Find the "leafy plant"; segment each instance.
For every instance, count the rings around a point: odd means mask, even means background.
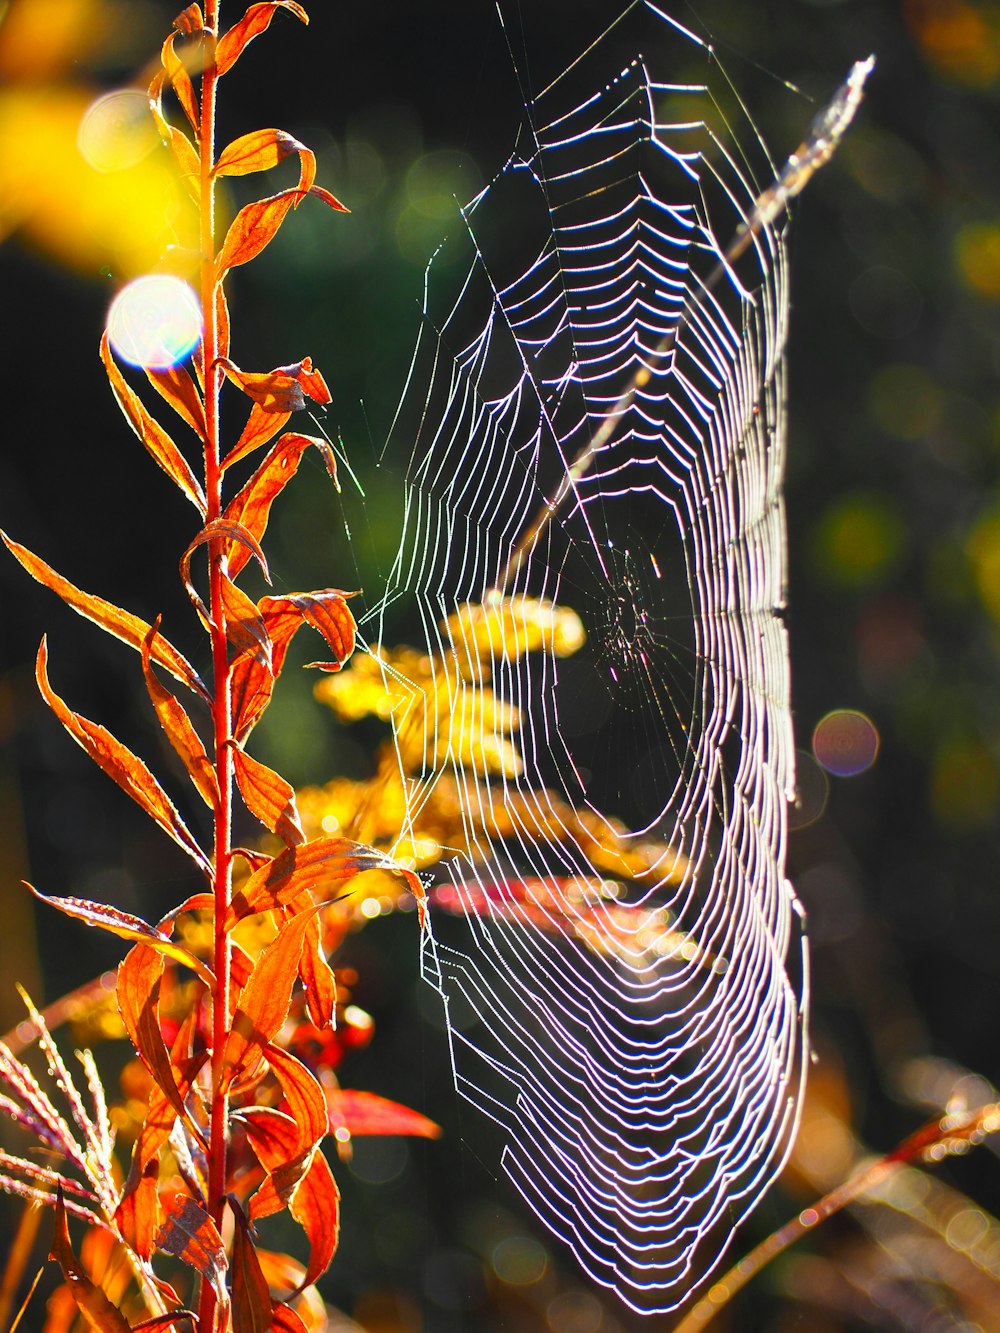
[[[354,649],[355,628],[345,592],[331,589],[250,599],[236,580],[253,561],[269,579],[262,543],[273,504],[309,447],[317,448],[335,485],[336,463],[327,440],[283,429],[307,400],[327,404],[330,391],[309,358],[265,372],[244,371],[231,360],[226,284],[232,271],[262,253],[292,209],[314,199],[341,213],[345,206],[315,181],[315,156],[281,129],[252,130],[215,152],[217,85],[280,10],[308,22],[295,0],[253,3],[230,29],[221,30],[218,0],[188,6],[174,22],[149,91],[154,119],[199,217],[198,304],[202,331],[188,370],[178,364],[145,366],[148,381],[198,443],[199,471],[122,373],[107,332],[99,350],[111,387],[124,416],[152,458],[197,511],[199,527],[180,560],[182,581],[209,643],[211,675],[206,683],[160,627],[77,587],[9,536],[5,545],[31,575],[84,617],[135,650],[157,719],[212,818],[212,846],[202,847],[149,767],[106,729],[75,711],[50,684],[46,643],[39,648],[36,670],[39,691],[74,740],[192,859],[206,885],[154,925],[105,903],[36,895],[53,908],[132,943],[117,973],[116,1008],[140,1063],[130,1071],[147,1099],[124,1180],[114,1152],[115,1131],[93,1055],[80,1053],[86,1091],[79,1090],[42,1016],[27,999],[29,1016],[69,1116],[63,1114],[14,1050],[0,1046],[1,1105],[58,1163],[42,1168],[30,1156],[2,1154],[0,1187],[55,1210],[53,1257],[61,1267],[67,1301],[50,1306],[49,1330],[68,1327],[78,1309],[86,1326],[107,1332],[192,1325],[202,1332],[306,1329],[310,1289],[335,1254],[339,1225],[337,1185],[319,1144],[333,1128],[342,1144],[355,1132],[436,1133],[430,1122],[371,1096],[341,1093],[332,1072],[353,1030],[365,1034],[364,1016],[332,1030],[348,999],[326,957],[352,919],[343,897],[355,876],[375,868],[401,875],[419,899],[420,881],[372,848],[329,836],[306,842],[290,783],[250,754],[246,745],[270,701],[293,636],[307,624],[325,640],[324,671],[337,672]],[[243,206],[218,242],[215,189],[222,178],[263,172],[291,156],[299,162],[298,184]],[[310,1247],[305,1268],[259,1247],[253,1223],[284,1210],[302,1225]],[[231,836],[237,797],[274,838],[271,853],[235,847]],[[243,430],[227,444],[220,420],[225,383],[251,401]],[[246,484],[230,495],[230,467],[269,445]],[[71,1216],[88,1224],[79,1258],[69,1236]],[[171,92],[187,123],[182,129],[168,120],[162,102]],[[159,1273],[162,1260],[180,1260],[175,1286]]]

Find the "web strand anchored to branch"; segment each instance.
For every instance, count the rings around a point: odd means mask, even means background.
[[[448,251],[430,272],[423,328],[391,441],[409,452],[403,535],[378,615],[381,644],[417,639],[410,667],[384,656],[411,844],[451,821],[462,833],[431,896],[423,970],[446,1000],[457,1086],[502,1128],[505,1169],[533,1208],[594,1278],[641,1312],[673,1310],[720,1260],[736,1227],[782,1167],[798,1115],[805,1038],[806,964],[796,900],[785,878],[785,810],[793,785],[787,642],[781,614],[785,589],[783,363],[788,308],[785,205],[830,154],[857,104],[871,62],[860,64],[777,179],[766,151],[703,43],[651,4],[641,0],[526,107],[527,131],[503,170],[463,212],[465,255]]]

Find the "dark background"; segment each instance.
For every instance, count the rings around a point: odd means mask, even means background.
[[[789,380],[790,623],[797,744],[808,753],[814,724],[832,708],[857,708],[870,717],[882,738],[877,763],[860,777],[829,780],[825,806],[810,799],[791,840],[790,870],[810,917],[817,1100],[808,1160],[765,1203],[736,1245],[744,1249],[832,1183],[851,1152],[845,1122],[863,1145],[887,1151],[958,1087],[964,1070],[992,1079],[998,1060],[1000,901],[996,880],[1000,758],[1000,501],[1000,8],[990,4],[708,0],[675,16],[711,40],[777,159],[786,155],[854,60],[875,51],[879,62],[858,125],[794,210]],[[304,465],[268,535],[278,588],[374,585],[396,543],[401,459],[372,467],[401,386],[416,326],[424,263],[444,228],[434,192],[469,197],[506,157],[519,116],[519,94],[491,3],[317,3],[307,31],[283,14],[224,85],[223,136],[277,123],[318,150],[321,180],[354,209],[349,219],[303,208],[261,262],[234,275],[235,359],[258,369],[312,355],[335,393],[328,419],[369,489],[365,541],[346,547],[341,510],[314,464]],[[362,978],[357,999],[375,1014],[379,1036],[343,1077],[412,1104],[445,1124],[444,1142],[363,1144],[353,1171],[343,1167],[345,1241],[326,1290],[372,1333],[554,1328],[584,1333],[641,1326],[601,1296],[596,1316],[564,1255],[552,1254],[539,1284],[504,1284],[490,1260],[498,1240],[535,1235],[497,1171],[492,1137],[451,1091],[444,1038],[417,980],[414,918],[372,925],[352,948]],[[97,247],[76,264],[12,193],[0,198],[3,393],[0,525],[81,585],[150,618],[162,611],[182,648],[196,643],[174,569],[195,525],[116,413],[96,353],[116,261]],[[17,1021],[16,978],[48,1001],[118,961],[115,943],[26,906],[22,875],[47,892],[105,898],[152,918],[193,887],[184,859],[98,775],[35,699],[30,667],[41,632],[50,632],[52,680],[83,714],[102,720],[149,758],[163,757],[134,659],[83,625],[9,561],[0,566],[0,770],[1,1026]],[[941,1322],[918,1323],[898,1294],[882,1301],[870,1274],[896,1262],[846,1219],[814,1238],[813,1257],[775,1266],[731,1316],[731,1329],[961,1328],[962,1291],[920,1275],[911,1285]],[[47,70],[5,65],[4,100],[26,86],[112,85],[145,63],[173,14],[170,5],[119,5],[113,25]],[[261,753],[299,783],[361,766],[364,752],[312,702],[307,681],[289,681],[263,732]],[[531,72],[557,69],[616,12],[606,2],[530,4]],[[983,1149],[940,1172],[987,1215],[1000,1206],[1000,1171]],[[56,163],[35,162],[71,230],[77,201],[61,191]],[[807,794],[819,775],[806,757],[802,772]]]

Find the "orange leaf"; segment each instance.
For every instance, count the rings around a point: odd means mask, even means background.
[[[280,228],[290,208],[300,197],[298,190],[286,190],[264,199],[252,202],[241,208],[229,228],[216,262],[216,275],[219,280],[233,267],[249,262],[262,252]]]
[[[233,664],[231,683],[235,738],[240,744],[244,742],[269,704],[273,692],[274,676],[270,663],[261,662],[255,653],[244,653]]]
[[[226,621],[226,636],[238,653],[250,652],[267,666],[271,661],[272,647],[265,623],[254,603],[226,574],[221,577],[222,600]]]
[[[276,1302],[273,1306],[272,1321],[270,1328],[270,1333],[309,1333],[308,1328],[301,1318],[291,1307]]]
[[[319,198],[336,211],[340,212],[349,213],[350,209],[323,187],[313,186],[309,191],[310,194]]]
[[[239,439],[223,460],[222,467],[227,468],[264,444],[282,429],[291,415],[291,411],[277,412],[267,410],[254,401],[245,427]]]
[[[153,820],[207,873],[211,873],[211,866],[164,791],[147,767],[107,730],[72,711],[52,689],[47,676],[47,645],[43,637],[36,660],[36,681],[45,700],[70,734],[98,765],[105,772],[148,813]]]
[[[195,1269],[212,1284],[221,1308],[228,1309],[228,1293],[226,1287],[227,1262],[225,1248],[221,1237],[209,1214],[199,1203],[179,1191],[163,1197],[165,1220],[157,1238],[157,1248],[179,1258],[186,1264]]]
[[[231,1270],[232,1300],[232,1333],[267,1333],[271,1326],[272,1305],[268,1286],[255,1250],[246,1216],[237,1202],[231,1198],[230,1205],[235,1221]]]
[[[268,1175],[266,1182],[250,1200],[250,1216],[255,1219],[272,1215],[284,1208],[307,1169],[316,1145],[308,1140],[294,1119],[285,1113],[266,1107],[252,1107],[237,1114],[243,1125],[253,1151]]]
[[[119,966],[118,973],[117,998],[120,1015],[141,1060],[173,1109],[190,1125],[191,1118],[176,1080],[175,1071],[161,1033],[159,1010],[159,998],[164,966],[162,957],[145,944],[136,944]]]
[[[146,368],[145,372],[150,382],[157,391],[191,427],[203,441],[206,431],[202,399],[191,376],[182,366],[172,366],[167,368]]]
[[[98,597],[85,593],[60,575],[38,557],[0,532],[0,536],[14,556],[35,580],[54,591],[76,612],[135,649],[140,650],[150,631],[150,625],[140,618]],[[153,659],[167,670],[180,682],[207,700],[208,692],[191,665],[163,636],[158,635],[152,654]]]
[[[321,1151],[317,1151],[307,1172],[291,1199],[290,1208],[293,1217],[302,1225],[310,1244],[310,1256],[306,1273],[299,1288],[301,1290],[315,1282],[328,1268],[336,1252],[339,1238],[339,1191],[329,1165]]]
[[[301,825],[293,788],[285,779],[238,747],[233,746],[235,774],[241,795],[250,812],[289,846],[305,842],[305,834]]]
[[[134,391],[127,384],[112,356],[106,330],[101,341],[100,352],[115,397],[126,418],[155,461],[182,491],[204,517],[207,508],[204,494],[191,469],[171,438],[149,414]]]
[[[173,20],[173,26],[179,34],[187,36],[195,36],[201,34],[205,26],[201,8],[198,3],[191,3]]]
[[[228,378],[267,412],[280,413],[304,409],[307,396],[325,406],[333,400],[321,373],[313,368],[311,358],[306,356],[301,362],[279,367],[264,373],[244,372],[231,361],[220,361],[221,366]]]
[[[337,589],[326,589],[313,592],[261,598],[258,607],[273,645],[272,668],[276,679],[280,673],[288,646],[301,624],[309,624],[324,637],[334,656],[334,661],[329,663],[312,663],[308,665],[327,671],[337,671],[352,654],[355,646],[355,621],[346,603],[347,594]]]
[[[173,748],[181,759],[195,787],[209,808],[213,809],[219,804],[219,790],[216,774],[203,745],[194,729],[186,712],[174,695],[161,684],[152,668],[150,658],[158,633],[159,619],[149,631],[143,646],[142,665],[149,695],[158,719]]]
[[[323,455],[329,475],[336,485],[336,463],[330,443],[322,438],[287,431],[275,444],[247,483],[228,505],[225,516],[228,520],[238,522],[259,541],[264,537],[273,501],[296,472],[305,448],[311,444],[318,448]],[[235,578],[248,561],[247,550],[232,546],[229,552],[229,573]],[[250,415],[261,410],[255,404]],[[273,416],[261,413],[263,417],[274,420]]]
[[[174,46],[176,39],[182,33],[174,32],[167,37],[161,49],[161,63],[182,108],[195,134],[199,133],[199,113],[191,79],[183,62],[176,53]]]
[[[227,145],[217,160],[214,175],[219,176],[239,176],[272,168],[289,156],[304,150],[304,145],[283,130],[272,128],[256,130],[244,135]]]
[[[267,2],[251,4],[241,19],[220,38],[216,53],[216,70],[220,76],[230,69],[248,44],[268,27],[273,16],[279,7],[286,9],[307,25],[309,21],[306,12],[295,0],[267,0]]]
[[[172,959],[197,972],[210,988],[214,990],[215,978],[211,970],[191,952],[140,918],[112,906],[71,897],[46,896],[25,881],[32,894],[40,901],[88,925],[106,930],[122,938],[146,945],[156,953]]]
[[[325,837],[287,849],[251,876],[235,893],[226,918],[226,931],[231,930],[242,917],[295,904],[306,896],[315,900],[330,897],[340,883],[368,870],[380,869],[403,874],[414,886],[415,895],[423,896],[416,875],[401,868],[381,851],[346,839]]]
[[[167,76],[162,71],[154,77],[149,86],[149,105],[161,139],[168,147],[177,165],[182,183],[195,204],[200,203],[200,159],[192,142],[183,132],[169,123],[162,109],[162,93]]]
[[[301,1136],[301,1143],[307,1147],[318,1143],[328,1132],[328,1109],[322,1087],[306,1066],[282,1047],[273,1044],[266,1048],[265,1055],[272,1073],[280,1083],[287,1111],[297,1126]]]
[[[303,945],[299,968],[299,975],[305,988],[306,1003],[310,1019],[317,1029],[333,1025],[336,1007],[337,993],[336,975],[329,964],[323,950],[319,918],[314,918],[310,923]]]
[[[148,1261],[154,1253],[157,1234],[162,1224],[162,1211],[160,1206],[158,1185],[159,1167],[159,1155],[154,1155],[137,1175],[134,1181],[130,1180],[114,1213],[114,1221],[122,1237],[133,1251],[143,1259]],[[175,1118],[172,1113],[170,1118],[172,1124]]]
[[[340,1125],[346,1128],[352,1136],[399,1135],[438,1138],[442,1131],[436,1123],[412,1109],[367,1091],[336,1088],[327,1088],[326,1093],[330,1114],[331,1129],[335,1132]]]
[[[319,909],[314,906],[305,909],[283,924],[274,940],[266,946],[255,964],[249,980],[242,990],[223,1054],[222,1090],[251,1070],[283,1025],[288,1013],[293,985],[297,978],[303,938],[311,915]]]
[[[131,1333],[129,1323],[100,1287],[93,1282],[73,1252],[68,1232],[65,1205],[60,1187],[56,1205],[55,1233],[50,1257],[60,1264],[68,1288],[87,1325],[97,1333]]]

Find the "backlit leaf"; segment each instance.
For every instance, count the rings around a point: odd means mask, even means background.
[[[146,944],[136,944],[119,966],[116,992],[119,1011],[133,1045],[154,1081],[175,1111],[200,1135],[200,1131],[192,1124],[183,1093],[177,1084],[176,1073],[162,1036],[159,1011],[159,998],[164,966],[162,957]]]
[[[222,602],[226,619],[226,636],[238,653],[252,653],[262,664],[269,665],[272,659],[272,644],[265,623],[254,602],[227,576],[223,575],[221,580]]]
[[[315,1282],[328,1268],[337,1250],[340,1220],[339,1211],[340,1195],[334,1176],[322,1152],[317,1151],[306,1174],[291,1199],[290,1210],[294,1218],[302,1225],[310,1244],[310,1254],[307,1270],[299,1289],[303,1289]]]
[[[201,34],[205,25],[200,3],[190,3],[174,18],[173,25],[178,33],[187,36],[195,36]]]
[[[279,675],[289,643],[302,624],[309,624],[324,637],[334,657],[333,662],[308,664],[326,671],[338,671],[355,649],[355,622],[346,602],[348,594],[336,589],[326,589],[312,592],[262,598],[258,605],[274,647],[272,662],[275,678]]]
[[[227,377],[265,411],[277,413],[297,411],[305,407],[307,397],[323,405],[330,404],[332,397],[321,373],[313,367],[310,356],[300,362],[274,368],[266,372],[245,372],[229,360],[220,363]]]
[[[296,1312],[290,1307],[276,1302],[273,1306],[272,1321],[270,1328],[270,1333],[309,1333],[307,1326]]]
[[[143,646],[142,663],[148,692],[158,719],[173,748],[181,759],[196,789],[210,809],[214,809],[220,799],[216,774],[203,745],[184,709],[173,693],[164,687],[153,671],[150,659],[157,635],[159,620],[151,629]]]
[[[333,1024],[336,1009],[337,991],[336,975],[329,964],[322,947],[322,936],[319,919],[315,917],[310,923],[304,939],[299,969],[299,975],[305,988],[306,1004],[310,1018],[315,1027],[322,1029]]]
[[[330,1111],[331,1129],[335,1132],[338,1125],[346,1128],[352,1136],[397,1135],[437,1138],[441,1136],[441,1128],[436,1123],[412,1109],[367,1091],[351,1089],[330,1088],[325,1091]]]
[[[32,894],[40,901],[88,925],[108,931],[122,938],[144,944],[160,955],[171,958],[198,973],[210,988],[214,988],[215,980],[214,975],[204,962],[183,946],[140,918],[110,905],[70,897],[46,896],[25,881]]]
[[[163,399],[186,421],[200,438],[204,441],[206,432],[202,399],[192,377],[184,367],[177,365],[164,368],[144,368],[150,382]]]
[[[182,108],[195,134],[199,131],[199,111],[191,79],[183,62],[175,51],[175,42],[180,33],[174,32],[167,37],[161,49],[161,63]]]
[[[227,1086],[252,1068],[283,1025],[288,1013],[292,988],[298,975],[298,966],[306,927],[315,908],[307,908],[282,925],[274,940],[266,946],[255,964],[249,980],[241,992],[224,1051],[223,1088]]]
[[[302,828],[292,786],[281,776],[237,746],[233,749],[235,774],[241,795],[250,812],[288,845],[296,845],[305,842],[305,834]]]
[[[69,1238],[64,1201],[60,1190],[57,1198],[55,1220],[55,1232],[50,1258],[59,1263],[67,1286],[73,1297],[88,1328],[98,1333],[131,1333],[129,1323],[100,1287],[93,1282],[74,1254]]]
[[[239,439],[223,460],[222,467],[227,468],[270,440],[282,429],[291,415],[291,411],[283,412],[268,411],[259,404],[254,401],[245,427]]]
[[[202,489],[190,467],[171,438],[149,414],[138,397],[125,381],[111,353],[107,331],[101,339],[100,352],[113,392],[124,415],[155,461],[187,497],[203,517],[206,511],[206,501]]]
[[[161,139],[171,152],[183,184],[193,202],[198,205],[200,201],[200,160],[194,145],[184,132],[169,123],[162,109],[162,92],[167,79],[166,74],[161,72],[154,77],[149,87],[149,105]]]
[[[228,230],[216,263],[216,275],[220,280],[233,267],[248,263],[263,251],[278,231],[291,207],[300,196],[298,190],[286,190],[264,199],[252,202],[241,208]]]
[[[121,1235],[132,1250],[144,1260],[149,1260],[155,1251],[157,1236],[162,1225],[162,1210],[160,1205],[158,1183],[160,1159],[155,1154],[128,1184],[115,1210],[114,1219]]]
[[[287,157],[303,150],[304,146],[291,135],[280,129],[269,128],[255,130],[231,142],[220,154],[215,167],[215,176],[239,176],[272,168]]]
[[[269,1290],[249,1232],[249,1225],[243,1211],[234,1200],[230,1204],[235,1221],[231,1270],[232,1302],[232,1333],[267,1333],[271,1326],[272,1305]]]
[[[328,1109],[322,1087],[306,1066],[282,1047],[272,1043],[264,1052],[272,1073],[281,1085],[287,1111],[302,1134],[302,1144],[306,1146],[318,1143],[328,1132]]]
[[[280,8],[286,9],[307,25],[309,21],[306,12],[295,0],[267,0],[267,2],[251,4],[241,19],[220,38],[216,52],[216,68],[219,75],[224,74],[235,62],[249,43],[267,28],[275,12]]]
[[[140,652],[151,626],[140,618],[98,597],[85,593],[60,575],[38,557],[0,532],[0,536],[14,556],[35,580],[54,591],[76,612]],[[208,692],[190,663],[159,633],[151,654],[153,659],[194,692],[207,700]]]
[[[207,1211],[198,1202],[178,1191],[162,1198],[165,1219],[157,1238],[157,1248],[178,1258],[201,1274],[213,1287],[220,1305],[227,1309],[229,1301],[226,1285],[227,1262],[225,1248],[219,1232]]]
[[[238,1113],[239,1122],[243,1125],[251,1146],[260,1164],[268,1174],[268,1179],[252,1197],[249,1204],[251,1217],[257,1219],[274,1214],[285,1207],[292,1193],[305,1173],[315,1147],[291,1116],[268,1107],[252,1107]]]
[[[341,882],[369,870],[378,869],[400,874],[406,878],[415,896],[422,899],[423,891],[416,874],[399,866],[388,856],[379,850],[341,838],[324,837],[286,850],[253,875],[235,892],[226,920],[226,929],[230,930],[245,916],[294,904],[306,895],[314,901],[334,897]]]
[[[36,660],[36,679],[44,699],[73,738],[108,775],[149,814],[154,821],[207,873],[211,873],[211,866],[159,783],[145,765],[135,755],[104,728],[73,712],[53,690],[46,675],[47,647],[43,638]]]
[[[269,704],[273,691],[275,680],[270,661],[262,663],[258,651],[243,653],[233,664],[231,676],[231,693],[233,709],[235,739],[242,745]]]
[[[311,444],[318,448],[323,456],[331,479],[337,484],[336,464],[332,449],[327,440],[287,431],[274,445],[247,483],[228,505],[225,518],[241,523],[259,542],[263,538],[267,525],[272,502],[296,472],[305,448]],[[229,552],[229,572],[234,579],[249,559],[246,549],[233,545]],[[273,420],[274,416],[261,412],[261,418]],[[255,403],[251,415],[260,410]]]

